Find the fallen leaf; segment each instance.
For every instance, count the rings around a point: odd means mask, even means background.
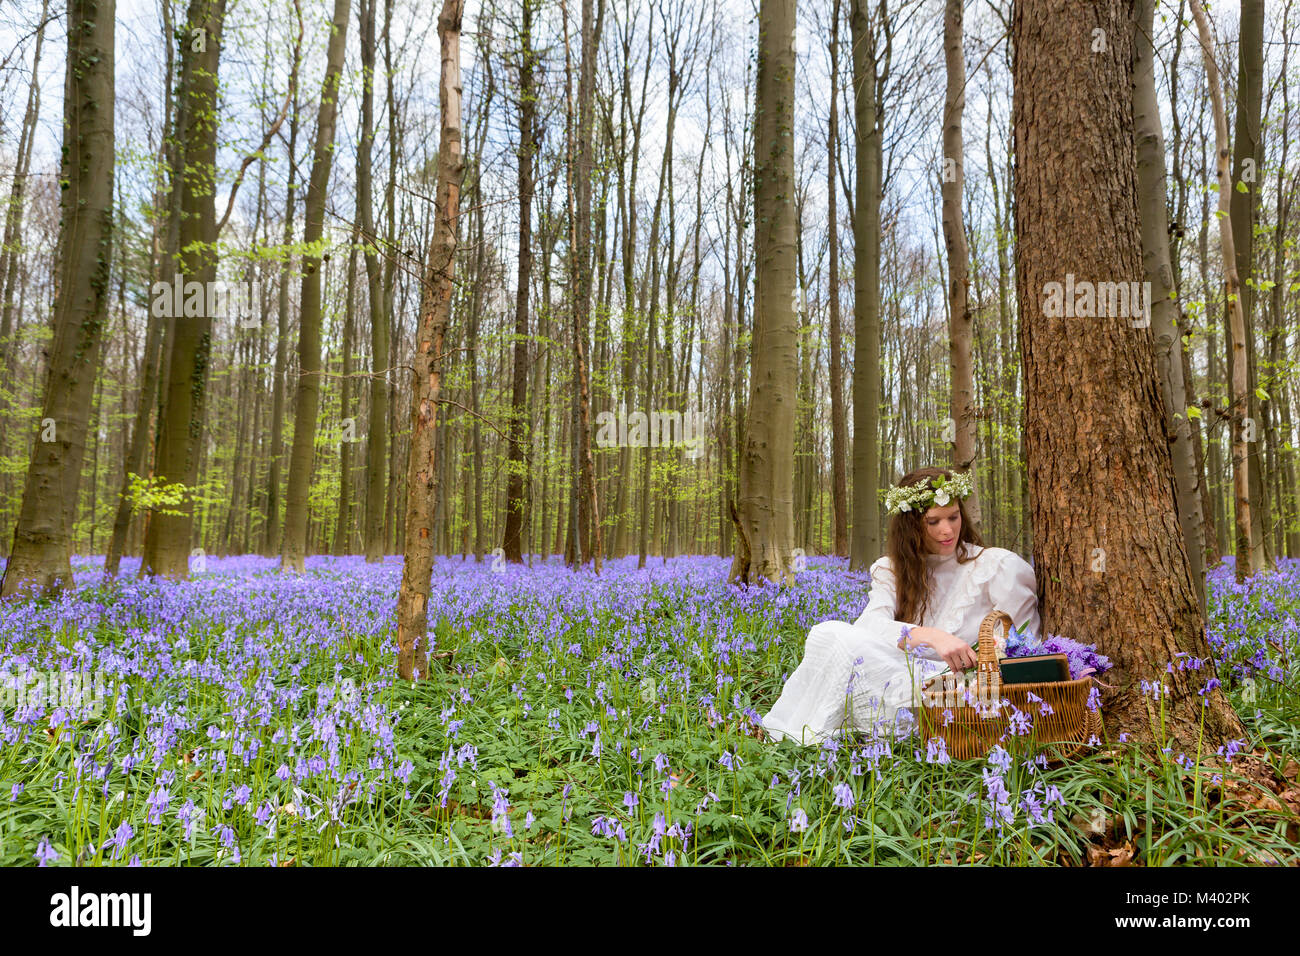
[[[189,775],[187,779],[191,782],[196,782],[202,777],[204,772],[202,768],[200,768],[195,770],[193,774]]]
[[[1289,780],[1296,780],[1300,773],[1300,764],[1294,759],[1288,759],[1287,763],[1281,772],[1283,777]]]
[[[1252,805],[1253,807],[1275,813],[1284,814],[1288,811],[1272,794],[1261,794]]]
[[[1135,848],[1133,844],[1127,842],[1122,846],[1108,851],[1111,861],[1110,865],[1116,867],[1124,867],[1129,866],[1135,853]]]

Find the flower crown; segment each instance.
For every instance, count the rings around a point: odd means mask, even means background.
[[[884,494],[884,501],[888,514],[892,515],[917,509],[923,511],[932,506],[946,506],[954,499],[963,499],[973,493],[973,485],[970,473],[959,473],[950,477],[942,475],[912,484],[901,486],[891,486]]]

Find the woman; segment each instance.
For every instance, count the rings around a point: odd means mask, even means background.
[[[789,738],[809,744],[842,729],[866,730],[915,716],[909,710],[919,704],[921,684],[948,667],[955,672],[976,666],[975,644],[982,619],[994,608],[1008,613],[1019,630],[1037,634],[1040,625],[1033,571],[1020,556],[1002,548],[986,548],[967,520],[961,501],[971,493],[970,476],[932,467],[912,471],[886,493],[885,503],[890,516],[888,554],[871,565],[869,604],[856,622],[829,621],[816,624],[809,633],[802,662],[785,684],[780,697],[761,725],[774,740]]]

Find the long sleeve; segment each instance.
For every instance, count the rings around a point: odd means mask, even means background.
[[[1036,581],[1032,567],[1016,553],[1008,551],[1003,557],[999,572],[989,583],[989,596],[995,609],[1003,611],[1010,615],[1017,629],[1026,631],[1040,637],[1040,617],[1038,609]]]
[[[884,625],[896,625],[893,635],[895,645],[902,635],[902,625],[906,623],[909,628],[921,626],[909,622],[899,622],[895,620],[896,608],[896,583],[888,558],[883,556],[870,567],[870,588],[868,604],[866,608],[854,623],[857,627],[865,627],[873,624]]]

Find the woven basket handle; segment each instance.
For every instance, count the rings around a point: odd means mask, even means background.
[[[978,639],[978,672],[1001,676],[996,653],[996,645],[994,637],[994,630],[997,624],[1002,623],[1004,636],[1008,634],[1015,623],[1007,613],[995,609],[987,614],[981,623]]]

